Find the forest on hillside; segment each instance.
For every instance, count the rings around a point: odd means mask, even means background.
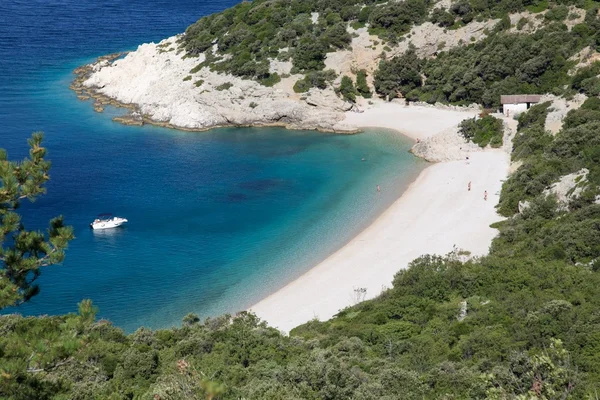
[[[413,26],[428,21],[450,30],[459,28],[472,21],[482,21],[492,18],[500,20],[483,41],[440,52],[439,57],[421,60],[413,51],[389,59],[384,52],[380,57],[380,64],[374,75],[374,88],[378,96],[390,99],[401,96],[413,101],[465,104],[476,103],[489,107],[498,107],[500,93],[552,93],[558,95],[573,94],[564,88],[569,82],[569,70],[577,64],[571,58],[586,46],[600,48],[600,19],[598,15],[599,3],[594,1],[568,0],[554,2],[510,0],[491,2],[476,0],[454,1],[449,9],[434,7],[435,2],[427,0],[410,0],[395,2],[352,0],[309,1],[297,0],[256,0],[241,3],[223,12],[202,18],[186,30],[181,42],[189,56],[206,54],[206,59],[190,72],[194,73],[205,67],[261,82],[270,86],[278,82],[282,77],[269,71],[269,60],[292,61],[292,73],[304,74],[294,87],[297,92],[304,92],[312,87],[323,88],[333,85],[336,75],[333,70],[326,70],[324,61],[328,53],[350,48],[353,36],[350,30],[365,27],[390,49],[401,41],[410,40],[406,35]],[[541,19],[542,27],[531,34],[519,31],[530,21],[523,16],[516,25],[517,31],[511,31],[509,13],[533,11],[532,19]],[[355,97],[369,92],[358,80],[350,86],[347,81],[334,89],[347,100],[354,101]],[[564,22],[577,18],[577,14],[569,11],[575,6],[586,15],[583,21],[569,30]],[[588,93],[600,94],[600,81],[597,77],[585,84]]]

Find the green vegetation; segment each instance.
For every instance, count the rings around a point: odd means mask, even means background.
[[[585,94],[589,96],[600,96],[600,63],[598,61],[587,67],[579,69],[573,78],[571,85],[573,89],[577,91]]]
[[[193,78],[192,77],[191,75],[187,75],[187,76],[183,78],[183,81],[189,81]]]
[[[335,80],[336,76],[335,72],[332,70],[328,70],[324,71],[314,71],[309,73],[305,75],[305,77],[297,81],[292,89],[297,93],[301,93],[306,92],[313,87],[321,89],[325,89],[327,87],[332,84],[333,80]]]
[[[356,81],[356,87],[357,93],[361,96],[365,98],[371,98],[372,96],[371,90],[370,90],[366,80],[367,74],[365,70],[361,70],[357,72]]]
[[[278,73],[271,73],[273,74],[269,74],[269,76],[260,80],[259,82],[263,85],[268,87],[272,87],[273,86],[281,81],[281,78]]]
[[[226,82],[222,84],[215,87],[216,90],[221,91],[229,90],[232,86],[233,88],[233,84],[229,82]]]
[[[187,29],[182,41],[188,55],[193,56],[204,53],[207,59],[190,72],[194,73],[205,67],[243,77],[269,83],[269,60],[278,58],[283,50],[293,62],[293,73],[306,73],[324,70],[324,60],[328,52],[348,48],[352,38],[347,30],[348,24],[358,28],[369,22],[371,32],[380,35],[384,40],[394,43],[415,23],[423,22],[431,5],[428,0],[411,0],[399,3],[379,4],[374,0],[334,0],[325,2],[314,0],[255,0],[251,2],[243,2],[223,12],[203,17]],[[313,24],[311,13],[318,13],[319,19]]]
[[[6,152],[0,148],[0,309],[25,302],[40,292],[36,282],[41,273],[41,269],[61,262],[69,242],[73,237],[72,229],[64,225],[62,216],[52,219],[46,235],[39,231],[28,231],[22,224],[20,215],[16,211],[25,199],[32,202],[46,191],[44,185],[49,179],[50,162],[45,160],[46,150],[41,146],[44,133],[36,132],[28,142],[30,147],[29,158],[21,162],[12,162],[8,160]]]
[[[498,211],[506,215],[511,215],[517,211],[519,201],[534,200],[540,196],[544,189],[560,177],[586,168],[590,171],[587,178],[587,183],[578,199],[570,205],[572,209],[592,207],[596,195],[600,194],[598,187],[600,183],[600,140],[598,134],[600,127],[600,105],[598,99],[592,98],[587,100],[581,108],[569,112],[563,123],[563,130],[554,137],[544,130],[545,117],[549,103],[537,105],[519,117],[519,133],[514,140],[513,160],[524,163],[517,172],[511,175],[505,184]],[[560,228],[564,226],[569,218],[575,218],[576,213],[571,213],[561,221]],[[556,246],[567,246],[568,242],[562,243],[556,242]],[[579,247],[579,243],[573,245]]]
[[[501,120],[490,115],[486,115],[478,119],[466,119],[459,124],[459,131],[464,138],[477,144],[481,147],[485,147],[489,144],[491,147],[496,148],[501,147],[503,143],[503,124]]]
[[[399,2],[383,2],[372,0],[333,0],[324,2],[313,0],[256,0],[241,3],[223,12],[203,17],[187,29],[181,41],[190,57],[204,53],[207,59],[189,72],[194,74],[204,67],[259,81],[269,87],[281,79],[269,73],[270,59],[292,60],[292,73],[307,74],[324,70],[326,53],[350,47],[351,37],[347,30],[350,25],[356,29],[368,24],[370,33],[379,36],[388,49],[405,38],[411,26],[422,23],[428,18],[439,26],[454,29],[475,20],[497,18],[501,21],[483,42],[443,52],[434,60],[408,60],[401,55],[399,60],[383,60],[374,83],[379,86],[378,94],[391,99],[401,95],[413,100],[462,104],[476,102],[492,107],[498,106],[498,94],[508,92],[530,93],[539,92],[564,93],[564,85],[569,83],[568,71],[574,65],[567,60],[585,45],[600,46],[600,25],[595,1],[563,0],[557,3],[536,0],[484,2],[473,0],[455,1],[449,9],[437,8],[427,17],[433,2],[426,0],[410,0]],[[510,34],[506,31],[511,27],[508,14],[526,10],[547,11],[541,18],[545,19],[546,27],[533,35]],[[560,22],[567,18],[569,5],[588,8],[585,22],[570,31]],[[314,77],[298,84],[298,91],[306,91]],[[516,24],[519,30],[523,29],[528,20],[523,18]],[[402,61],[411,61],[411,68],[401,68]],[[426,77],[423,83],[417,81],[414,75]],[[394,81],[406,81],[401,84],[393,84]],[[597,91],[599,84],[590,90]]]
[[[551,23],[531,35],[515,34],[499,31],[480,42],[439,53],[437,58],[429,59],[419,59],[411,48],[404,54],[382,62],[375,74],[375,89],[380,96],[390,98],[402,96],[412,101],[441,102],[459,104],[479,103],[486,107],[498,107],[501,93],[544,93],[567,94],[572,81],[574,89],[593,95],[600,93],[600,81],[596,65],[580,72],[572,79],[568,72],[576,64],[568,60],[586,45],[596,49],[600,44],[600,18],[595,8],[587,12],[584,24],[577,25],[569,32],[563,24]],[[565,11],[563,7],[558,6],[554,9]]]
[[[406,97],[408,93],[422,86],[422,80],[419,72],[423,64],[423,60],[420,60],[417,56],[414,48],[410,48],[407,52],[400,56],[392,58],[391,60],[382,60],[374,76],[374,85],[376,92],[390,100],[397,97]]]
[[[196,87],[200,87],[205,81],[202,79],[195,81],[194,84]]]
[[[518,21],[518,22],[516,26],[518,30],[522,30],[528,23],[529,22],[527,18],[523,17]]]
[[[352,102],[355,102],[357,93],[351,78],[347,76],[343,76],[339,87],[337,90],[344,100]]]

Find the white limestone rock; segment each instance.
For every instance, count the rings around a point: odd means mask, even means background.
[[[484,150],[477,145],[466,140],[459,132],[457,125],[434,136],[425,139],[413,146],[411,150],[415,155],[432,162],[440,162],[462,160],[468,162],[467,158],[470,153],[478,152]]]
[[[570,201],[579,197],[587,184],[587,176],[590,170],[584,168],[576,172],[563,176],[543,192],[544,195],[555,195],[559,204],[559,209],[564,210],[568,210]]]
[[[218,74],[205,67],[196,72],[191,71],[204,60],[204,55],[194,58],[184,57],[175,51],[160,51],[160,45],[167,42],[176,42],[172,37],[158,44],[151,43],[140,45],[137,50],[112,63],[99,63],[94,66],[94,71],[84,84],[122,103],[135,104],[141,113],[152,120],[187,129],[206,129],[218,126],[264,126],[275,125],[293,128],[331,130],[343,117],[342,112],[350,107],[330,89],[310,91],[306,102],[298,101],[293,91],[274,87],[265,87],[257,82],[226,74]]]

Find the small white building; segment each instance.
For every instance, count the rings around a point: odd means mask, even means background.
[[[501,102],[503,110],[503,114],[508,117],[511,117],[527,110],[534,104],[538,103],[540,101],[541,95],[501,95]]]

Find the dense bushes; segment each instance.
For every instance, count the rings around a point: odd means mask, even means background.
[[[552,24],[530,35],[497,33],[477,43],[440,53],[436,58],[426,60],[417,58],[413,49],[409,49],[406,54],[382,61],[375,75],[375,89],[380,96],[390,98],[402,96],[410,100],[417,100],[431,102],[447,102],[459,104],[479,103],[487,107],[499,107],[500,95],[510,93],[565,93],[565,86],[571,84],[573,89],[592,95],[600,94],[599,63],[580,70],[572,79],[567,72],[575,65],[569,59],[580,49],[595,42],[595,38],[590,37],[590,33],[581,34],[574,30],[570,32],[561,24]],[[585,20],[600,26],[597,16],[592,18],[588,16]],[[441,11],[434,14],[441,19]]]
[[[485,147],[489,144],[492,148],[497,148],[503,145],[503,124],[501,120],[489,115],[483,117],[478,119],[466,119],[459,124],[459,131],[464,138],[477,144],[481,147]]]
[[[505,215],[511,215],[518,211],[518,202],[533,199],[540,195],[543,190],[562,176],[586,168],[590,171],[587,178],[590,183],[575,204],[579,207],[592,204],[600,184],[600,139],[597,133],[600,128],[600,110],[597,100],[587,100],[580,109],[570,111],[563,122],[563,128],[555,137],[544,131],[545,114],[549,104],[547,103],[535,106],[519,117],[519,132],[514,140],[513,160],[524,163],[505,183],[500,200],[499,211]]]
[[[371,33],[376,34],[387,41],[395,43],[401,35],[409,31],[412,25],[421,23],[426,19],[430,2],[427,0],[408,0],[400,2],[390,2],[386,4],[372,9],[369,20]]]
[[[366,77],[367,79],[367,74],[365,70],[361,70],[357,72],[356,81],[356,89],[359,95],[360,95],[365,98],[371,98],[372,94],[367,82]]]
[[[293,88],[293,90],[297,93],[307,92],[310,88],[314,87],[320,89],[324,89],[330,85],[331,85],[336,76],[335,72],[332,70],[328,70],[324,71],[315,71],[307,73],[305,77],[296,82]]]
[[[572,88],[576,90],[589,96],[600,96],[600,63],[598,61],[587,67],[582,68],[573,76],[571,84]]]
[[[422,86],[422,82],[420,70],[424,62],[417,57],[415,50],[412,48],[401,56],[392,58],[391,60],[381,60],[378,70],[374,73],[374,86],[377,93],[391,100],[397,97],[406,97],[408,93]]]
[[[351,78],[347,76],[343,76],[341,80],[339,88],[337,90],[344,100],[352,102],[355,102],[357,93]]]
[[[430,3],[426,0],[411,0],[404,2],[379,5],[371,5],[376,1],[338,0],[323,2],[312,0],[308,1],[296,0],[256,0],[239,4],[223,12],[202,18],[186,30],[182,42],[188,54],[193,56],[210,51],[212,56],[203,66],[247,78],[264,79],[268,77],[268,60],[277,57],[283,49],[287,49],[293,63],[293,72],[303,73],[323,70],[326,53],[349,47],[352,38],[346,29],[349,23],[370,23],[371,31],[380,35],[383,39],[394,42],[414,24],[425,20]],[[311,13],[318,13],[318,20],[313,22]]]

